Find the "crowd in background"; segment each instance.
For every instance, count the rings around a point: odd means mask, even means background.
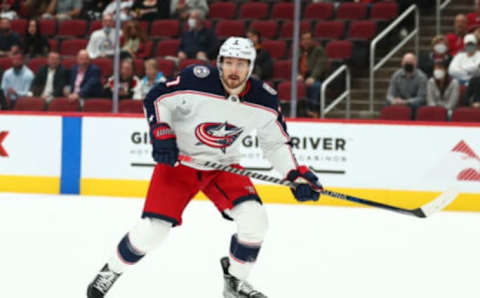
[[[91,61],[98,58],[113,58],[116,34],[115,29],[116,0],[97,1],[51,0],[0,0],[0,57],[11,57],[12,68],[2,70],[0,101],[0,109],[13,109],[17,98],[29,96],[43,97],[47,102],[56,97],[66,97],[70,100],[81,102],[90,98],[113,98],[113,77],[102,77],[101,69]],[[477,85],[480,60],[480,7],[477,11],[455,17],[453,32],[443,36],[436,36],[432,41],[432,50],[417,57],[409,52],[402,60],[402,67],[393,75],[387,97],[387,103],[408,105],[414,108],[424,105],[440,105],[452,110],[462,100],[475,107],[479,107],[480,95]],[[209,3],[205,0],[129,0],[121,2],[120,17],[121,21],[120,44],[121,52],[119,98],[141,100],[154,85],[167,79],[155,58],[151,59],[147,53],[148,36],[142,22],[151,22],[155,20],[172,18],[180,20],[184,26],[177,54],[166,58],[174,61],[177,68],[186,58],[213,64],[221,41],[217,37],[208,20]],[[307,103],[307,116],[318,117],[320,92],[320,87],[328,72],[329,65],[324,47],[314,40],[311,30],[301,30],[297,81],[305,87]],[[88,44],[76,54],[76,64],[70,68],[63,68],[62,57],[50,44],[45,34],[42,34],[39,22],[44,19],[56,19],[61,27],[61,21],[78,18],[92,21],[101,20],[102,26],[88,35]],[[270,82],[273,74],[274,60],[262,46],[262,36],[257,30],[250,28],[244,33],[252,42],[257,51],[253,77]],[[28,19],[26,30],[22,37],[11,29],[11,20],[19,17]],[[47,57],[46,64],[33,73],[28,67],[28,61],[37,57]],[[144,59],[145,76],[137,77],[135,59]],[[398,0],[400,11],[418,1]],[[421,6],[428,9],[434,7],[436,1],[421,1]],[[322,2],[376,2],[371,0],[334,1],[324,0]]]
[[[387,94],[387,105],[407,105],[411,107],[414,113],[421,106],[427,105],[432,106],[440,106],[446,108],[450,117],[458,105],[468,105],[480,109],[480,90],[479,86],[480,78],[480,3],[475,11],[464,14],[456,15],[452,30],[449,34],[435,36],[431,42],[431,51],[421,53],[418,58],[412,53],[408,53],[403,56],[400,69],[393,74]]]

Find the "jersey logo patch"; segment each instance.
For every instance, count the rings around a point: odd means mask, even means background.
[[[263,88],[272,95],[277,95],[277,93],[271,86],[264,82],[263,84]]]
[[[209,71],[208,67],[199,65],[200,66],[195,66],[193,70],[194,75],[199,78],[203,78],[207,77],[210,73],[210,69]]]
[[[210,147],[215,148],[221,149],[225,154],[226,148],[233,144],[243,131],[243,128],[240,128],[226,122],[220,123],[207,122],[200,124],[196,127],[195,134],[200,142],[196,145],[206,145]]]

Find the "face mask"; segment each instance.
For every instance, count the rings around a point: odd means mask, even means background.
[[[413,72],[414,68],[414,65],[412,64],[405,64],[403,68],[404,68],[405,71],[409,73]]]
[[[469,44],[465,46],[465,51],[469,53],[473,53],[477,50],[477,46],[473,44]]]
[[[188,20],[188,25],[190,29],[192,29],[196,27],[196,19],[190,18]]]
[[[447,49],[446,45],[442,43],[440,44],[436,44],[434,47],[434,51],[439,54],[443,54],[446,53]]]
[[[445,71],[440,69],[436,69],[435,71],[434,69],[434,75],[435,79],[440,80],[444,78],[445,76]]]

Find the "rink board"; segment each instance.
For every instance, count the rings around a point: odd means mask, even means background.
[[[414,207],[430,200],[453,184],[463,193],[448,209],[453,210],[480,210],[480,125],[446,123],[359,121],[316,121],[294,120],[287,123],[296,156],[300,163],[308,165],[316,171],[324,185],[333,190],[408,207]],[[9,156],[0,156],[0,191],[59,193],[129,197],[144,197],[153,168],[147,122],[141,117],[129,115],[119,116],[106,115],[58,114],[9,113],[0,115],[0,138],[6,130],[7,136],[0,143],[0,154],[3,147]],[[242,165],[270,175],[278,175],[263,157],[255,135],[243,135],[236,140],[241,143]],[[258,191],[266,203],[296,203],[288,189],[255,181]],[[318,204],[337,205],[353,205],[336,199],[323,198]]]

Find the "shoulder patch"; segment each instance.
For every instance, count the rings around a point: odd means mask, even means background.
[[[277,95],[277,92],[269,85],[265,82],[264,82],[262,86],[263,86],[264,89],[272,95]]]
[[[203,78],[207,77],[210,73],[210,71],[207,66],[198,65],[193,68],[193,72],[195,76],[199,78]]]

